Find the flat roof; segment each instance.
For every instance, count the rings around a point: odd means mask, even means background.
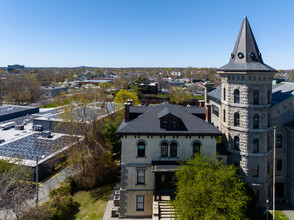
[[[1,106],[0,109],[0,116],[9,114],[17,112],[26,111],[24,110],[34,109],[38,107],[23,106],[9,105],[6,106]]]
[[[45,159],[48,156],[65,147],[69,140],[69,136],[62,134],[57,134],[56,132],[52,138],[42,138],[39,133],[36,132],[20,138],[0,145],[0,155],[6,157],[16,157],[27,160],[31,160],[35,161],[38,156],[44,156]]]

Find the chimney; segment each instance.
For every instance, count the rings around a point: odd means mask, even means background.
[[[131,105],[129,106],[133,106],[133,99],[128,99],[127,102],[128,103]]]
[[[130,119],[130,108],[131,104],[128,102],[124,104],[125,106],[125,122],[129,121]]]
[[[211,123],[211,105],[210,104],[206,104],[205,108],[206,110],[205,118],[208,123]]]
[[[212,91],[214,84],[212,82],[208,81],[207,80],[204,84],[205,94],[205,103],[207,103],[207,93],[211,91]]]
[[[205,107],[205,100],[199,100],[198,105],[200,107]]]

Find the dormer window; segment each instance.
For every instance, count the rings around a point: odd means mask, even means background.
[[[178,128],[177,123],[177,121],[173,120],[171,120],[170,123],[170,128],[173,129],[177,129]]]
[[[166,120],[161,120],[161,128],[168,128],[168,121]]]
[[[180,117],[176,111],[174,111],[174,112],[167,108],[165,108],[160,112],[158,113],[158,117],[160,121],[160,127],[161,129],[172,130],[179,130],[181,126],[180,125],[181,120]]]

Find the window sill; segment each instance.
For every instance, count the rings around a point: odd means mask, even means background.
[[[138,186],[136,185],[145,186],[146,186],[146,183],[137,183],[134,185]]]
[[[147,158],[147,156],[136,156],[136,158]]]
[[[158,157],[161,159],[179,159],[179,157]]]

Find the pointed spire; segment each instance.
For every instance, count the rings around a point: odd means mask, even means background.
[[[231,56],[230,62],[243,62],[241,63],[248,62],[258,62],[263,63],[262,57],[257,45],[246,15],[245,15],[235,46],[233,52]]]
[[[220,68],[219,70],[230,71],[228,70],[253,71],[275,71],[274,69],[264,64],[261,54],[259,50],[253,34],[246,15],[245,15],[239,32],[237,40],[230,59],[228,64]]]

